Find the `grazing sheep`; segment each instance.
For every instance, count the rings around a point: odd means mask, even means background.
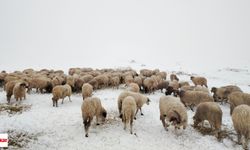
[[[81,107],[83,122],[85,130],[85,137],[88,137],[89,128],[93,119],[94,115],[96,118],[96,124],[99,125],[99,120],[101,117],[101,121],[104,122],[107,115],[107,113],[105,109],[103,107],[99,98],[95,97],[87,97],[83,102]]]
[[[92,80],[88,82],[88,83],[92,85],[94,90],[98,89],[98,83],[96,79],[94,77]]]
[[[14,87],[13,89],[13,93],[16,100],[17,101],[20,99],[21,102],[22,98],[26,99],[26,87],[27,87],[26,83],[22,82],[17,82]]]
[[[64,100],[64,99],[67,95],[68,97],[70,102],[72,102],[70,98],[71,94],[72,94],[72,90],[70,85],[66,84],[64,85],[58,85],[53,88],[52,92],[53,96],[52,98],[53,104],[53,108],[54,106],[58,107],[58,100],[61,99],[62,99],[62,105]]]
[[[82,94],[83,100],[88,97],[91,97],[93,92],[93,86],[92,85],[88,83],[84,83],[82,87]]]
[[[99,75],[93,79],[97,79],[96,80],[98,84],[98,89],[108,87],[109,79],[110,78],[106,75]]]
[[[161,90],[161,93],[163,89],[167,90],[169,85],[169,81],[162,80],[164,81],[159,82],[157,86],[157,90],[161,89],[159,90]]]
[[[122,112],[121,114],[123,100],[128,96],[132,96],[135,99],[137,107],[136,113],[137,115],[137,113],[140,108],[141,115],[143,115],[142,110],[141,111],[142,106],[146,103],[148,106],[150,101],[151,100],[145,96],[139,93],[137,93],[129,91],[125,91],[121,93],[118,98],[118,105],[119,115],[122,119]]]
[[[178,97],[177,96],[177,93],[179,88],[179,84],[177,80],[172,80],[174,81],[170,81],[169,84],[169,85],[165,93],[167,95],[171,95],[173,92],[174,96]]]
[[[136,109],[136,107],[137,109],[135,100],[132,96],[128,96],[123,100],[122,105],[122,121],[124,124],[124,130],[126,130],[126,127],[129,122],[130,124],[130,133],[133,134],[132,128],[133,126],[133,120],[135,116]]]
[[[111,77],[110,81],[111,85],[114,89],[115,86],[118,90],[120,82],[120,78],[117,76],[113,76],[115,77]]]
[[[39,77],[34,77],[29,80],[28,81],[29,86],[28,88],[28,92],[30,92],[32,88],[36,88],[36,92],[38,92],[39,89],[42,94],[44,91],[45,89],[45,91],[50,93],[51,92],[53,87],[52,86],[51,79],[48,78],[43,76],[37,76]]]
[[[171,74],[170,76],[170,80],[173,81],[175,81],[173,80],[179,81],[179,78],[175,75],[177,74]]]
[[[142,87],[143,83],[142,77],[137,76],[135,77],[134,78],[134,83],[137,83],[140,89],[140,91],[142,91]]]
[[[199,104],[203,102],[214,102],[213,97],[206,93],[201,91],[182,91],[182,89],[179,93],[179,94],[181,101],[187,108],[188,105],[193,112],[193,106],[197,106]]]
[[[179,81],[179,86],[180,88],[184,86],[190,86],[189,82],[185,81],[181,81],[180,83]]]
[[[157,83],[158,85],[157,81],[152,78],[148,77],[150,78],[146,78],[143,82],[143,86],[145,93],[150,93],[154,91],[157,87]]]
[[[216,132],[216,137],[220,136],[218,135],[221,130],[222,120],[222,111],[218,104],[214,102],[203,102],[198,105],[197,108],[195,115],[193,116],[194,124],[195,129],[197,127],[199,123],[202,123],[203,126],[203,121],[205,120],[209,121],[209,123],[212,129],[215,128]]]
[[[139,84],[134,83],[130,83],[128,89],[130,91],[134,92],[139,93],[140,89],[138,85]]]
[[[235,131],[237,132],[238,142],[239,144],[243,143],[243,147],[244,149],[248,149],[248,143],[250,136],[250,107],[247,105],[243,105],[245,104],[237,106],[233,111],[232,115],[232,119]],[[244,137],[244,142],[241,141],[243,135]]]
[[[237,86],[231,85],[227,85],[229,86],[224,86],[219,88],[213,87],[211,89],[212,94],[213,92],[213,97],[216,102],[220,102],[219,101],[222,103],[224,102],[222,101],[227,102],[228,100],[228,95],[232,93],[233,92],[242,92],[242,90]]]
[[[241,92],[235,92],[231,93],[228,97],[228,98],[230,106],[230,113],[231,115],[233,111],[236,106],[243,104],[249,105],[250,107],[250,94]]]
[[[180,128],[182,125],[184,130],[187,126],[188,119],[187,114],[186,108],[184,106],[180,101],[180,99],[172,96],[161,96],[160,99],[159,103],[160,115],[160,119],[162,122],[164,128],[168,131],[167,127],[171,124],[175,126],[175,129],[180,129]],[[166,122],[167,120],[167,124]]]
[[[160,76],[162,78],[160,79],[166,80],[167,76],[167,73],[163,71],[161,72],[156,73],[156,76]]]
[[[196,87],[198,85],[204,86],[203,85],[206,87],[208,87],[207,84],[207,79],[204,77],[197,77],[191,76],[190,78]]]

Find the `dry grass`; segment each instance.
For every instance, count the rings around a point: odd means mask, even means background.
[[[31,105],[21,104],[14,104],[10,105],[8,104],[0,103],[0,113],[3,112],[7,112],[9,115],[20,114],[25,111],[28,111],[31,107]]]

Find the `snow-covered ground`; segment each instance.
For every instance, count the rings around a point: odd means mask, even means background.
[[[138,114],[137,118],[134,122],[134,131],[137,135],[131,135],[128,130],[124,132],[122,121],[118,118],[117,99],[118,96],[125,88],[121,85],[119,89],[104,89],[95,91],[93,95],[99,97],[102,101],[103,106],[107,109],[108,114],[106,123],[99,126],[92,124],[88,138],[84,138],[84,130],[81,115],[81,110],[82,98],[80,94],[73,94],[71,98],[73,102],[69,102],[66,97],[64,104],[59,104],[58,108],[52,107],[51,94],[38,94],[34,92],[27,95],[27,99],[22,102],[24,104],[30,104],[32,105],[31,109],[20,114],[10,116],[6,113],[0,114],[0,133],[8,130],[23,131],[37,135],[37,140],[33,140],[23,149],[68,149],[119,149],[123,150],[128,149],[141,149],[145,150],[158,149],[210,149],[241,149],[241,146],[237,145],[229,139],[225,139],[219,143],[214,136],[205,135],[204,136],[192,127],[193,122],[192,118],[194,114],[191,110],[188,110],[188,126],[186,130],[175,131],[174,129],[170,129],[167,133],[164,129],[159,118],[159,98],[164,94],[157,90],[154,94],[147,95],[152,101],[150,104],[143,107],[144,117]],[[222,69],[213,71],[215,72],[202,72],[198,75],[205,75],[208,79],[209,87],[232,84],[240,86],[244,91],[250,93],[249,80],[250,75],[248,70],[241,70],[237,72],[227,69]],[[233,131],[233,127],[230,115],[229,114],[229,105],[220,105],[223,111],[223,127]],[[6,103],[5,91],[0,92],[0,103]],[[179,75],[180,79],[189,81],[189,75]],[[134,64],[129,64],[133,67],[137,66]],[[173,71],[177,72],[180,70],[175,70]],[[13,98],[11,102],[15,102]],[[170,71],[165,69],[164,71]]]

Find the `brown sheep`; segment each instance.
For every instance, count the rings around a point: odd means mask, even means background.
[[[238,142],[239,144],[243,143],[243,147],[244,149],[248,149],[248,143],[250,136],[250,107],[248,105],[244,105],[244,104],[236,107],[233,111],[232,115],[232,119],[234,127],[235,131],[236,130],[238,138]],[[244,143],[241,141],[242,137],[243,135],[244,137]]]
[[[207,79],[204,77],[197,77],[191,76],[190,78],[196,87],[198,85],[204,86],[203,85],[206,87],[208,87],[207,84]]]
[[[177,74],[171,74],[170,77],[170,81],[175,81],[173,80],[179,81],[179,78],[175,75]]]
[[[62,99],[62,105],[64,100],[64,99],[67,95],[68,97],[70,102],[72,102],[70,98],[71,94],[72,94],[72,90],[70,85],[66,84],[64,85],[58,85],[53,88],[52,92],[53,96],[52,98],[53,104],[53,108],[54,106],[58,107],[58,100],[61,99]]]
[[[249,105],[250,107],[250,94],[241,92],[235,92],[231,93],[228,97],[228,98],[230,106],[230,113],[231,115],[233,111],[236,106],[243,104]]]
[[[19,82],[20,81],[16,80],[14,81],[10,81],[5,84],[4,89],[6,92],[7,102],[10,103],[11,96],[13,95],[13,91],[15,84]]]
[[[231,85],[227,85],[229,86],[224,86],[219,88],[213,87],[211,89],[212,94],[213,92],[213,97],[216,102],[219,102],[220,100],[221,103],[229,101],[228,100],[228,95],[232,93],[233,92],[242,92],[242,90],[237,86]]]
[[[157,90],[161,90],[161,92],[164,92],[162,90],[165,89],[166,91],[169,85],[169,81],[162,80],[164,81],[159,82],[157,86]]]
[[[130,83],[128,87],[128,90],[134,92],[139,93],[140,89],[138,85],[139,84],[134,83]]]
[[[83,100],[88,97],[91,97],[93,92],[93,86],[91,84],[87,83],[85,83],[84,85],[83,83],[82,90],[82,94]]]
[[[14,87],[13,89],[13,93],[16,100],[17,101],[20,99],[21,102],[22,98],[26,99],[26,87],[27,87],[26,83],[22,82],[17,82]]]
[[[201,91],[182,91],[182,90],[177,94],[179,94],[181,101],[187,108],[188,105],[193,112],[193,106],[197,106],[199,104],[203,102],[214,102],[213,97],[206,93]]]
[[[94,117],[95,115],[96,119],[96,124],[99,125],[99,121],[100,117],[102,120],[100,121],[104,122],[107,115],[107,113],[105,109],[103,107],[99,98],[95,97],[87,97],[83,102],[81,107],[83,122],[85,130],[85,137],[88,137],[89,128]]]
[[[195,129],[201,122],[203,126],[203,121],[206,120],[208,121],[211,127],[211,128],[215,128],[216,132],[216,137],[218,138],[220,130],[221,132],[222,118],[222,114],[223,114],[221,109],[217,103],[213,102],[203,102],[198,105],[197,108],[195,115],[193,116],[194,124]]]

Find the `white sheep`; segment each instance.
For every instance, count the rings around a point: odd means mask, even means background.
[[[144,104],[147,103],[145,104],[149,105],[150,99],[145,96],[139,93],[137,93],[129,91],[125,91],[121,93],[118,98],[118,105],[119,115],[122,119],[122,112],[121,114],[123,100],[128,96],[131,96],[135,99],[137,107],[136,113],[136,115],[138,111],[140,108],[141,115],[143,115],[142,110],[143,109],[141,109]]]
[[[99,125],[100,118],[102,122],[104,122],[107,115],[107,113],[105,109],[103,107],[99,98],[95,97],[87,97],[83,102],[81,106],[82,116],[84,126],[85,130],[85,137],[88,137],[89,128],[94,117],[96,117],[96,124]]]
[[[139,93],[140,89],[137,83],[130,83],[128,87],[128,90],[134,92]]]
[[[131,135],[133,133],[132,129],[133,127],[133,120],[135,116],[136,109],[136,107],[137,109],[135,100],[132,96],[128,96],[123,100],[122,105],[122,121],[124,124],[124,130],[126,130],[127,124],[130,123],[130,131]]]
[[[181,103],[179,98],[171,96],[161,96],[160,99],[159,103],[160,115],[160,120],[162,121],[163,127],[167,130],[168,130],[167,128],[170,124],[168,123],[170,123],[175,126],[175,129],[179,128],[178,129],[182,126],[184,130],[187,126],[188,119],[187,117],[187,113],[186,109],[182,103]],[[166,122],[167,120],[167,124]]]

